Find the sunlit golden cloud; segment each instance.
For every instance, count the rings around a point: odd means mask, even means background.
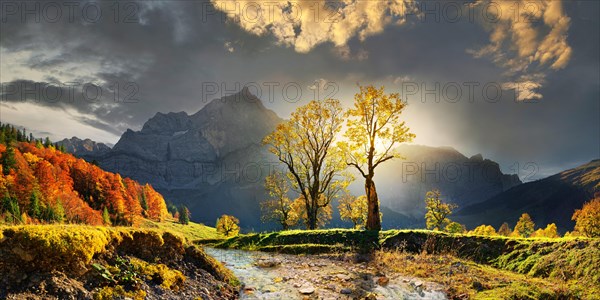
[[[345,60],[363,60],[368,58],[368,53],[363,49],[353,55],[347,43],[354,37],[363,42],[367,37],[382,33],[386,26],[398,25],[406,23],[408,15],[421,16],[422,3],[408,0],[374,1],[346,0],[334,1],[317,0],[258,2],[250,0],[212,0],[214,5],[245,30],[256,35],[272,34],[276,39],[278,44],[294,48],[297,52],[304,53],[308,52],[318,45],[327,42],[333,43],[335,55]],[[477,58],[486,57],[490,58],[499,66],[505,69],[506,83],[502,86],[515,90],[517,100],[538,99],[543,97],[537,90],[543,86],[545,73],[564,68],[568,63],[572,54],[572,50],[567,41],[570,19],[563,10],[563,3],[559,0],[516,0],[512,1],[480,0],[470,4],[459,3],[466,9],[471,9],[477,17],[477,23],[489,31],[489,44],[477,49],[472,49],[473,45],[466,45],[467,51]],[[443,10],[437,12],[443,14]]]
[[[564,12],[562,0],[524,0],[506,1],[480,0],[472,6],[486,12],[480,15],[488,16],[481,22],[490,32],[490,44],[477,50],[468,50],[476,57],[491,57],[495,63],[507,70],[505,76],[511,79],[503,86],[514,89],[518,100],[541,99],[542,95],[536,91],[544,84],[544,72],[561,69],[567,66],[572,54],[572,50],[567,41],[570,19]]]
[[[292,47],[298,52],[305,53],[324,42],[332,42],[335,46],[341,48],[340,53],[347,53],[345,46],[351,38],[356,37],[362,40],[368,37],[382,32],[387,25],[405,23],[406,15],[415,11],[414,0],[368,1],[344,0],[335,2],[327,1],[292,1],[282,0],[263,2],[240,0],[211,0],[215,7],[225,13],[247,31],[256,35],[271,33],[280,44]]]

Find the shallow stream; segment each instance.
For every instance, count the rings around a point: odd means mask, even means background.
[[[238,277],[243,285],[240,294],[242,299],[353,299],[371,297],[367,299],[448,299],[439,285],[396,274],[381,274],[373,267],[366,263],[360,263],[318,256],[306,255],[291,255],[251,251],[205,248],[206,252],[220,261]]]

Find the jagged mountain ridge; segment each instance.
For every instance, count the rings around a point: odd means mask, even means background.
[[[64,146],[66,151],[73,154],[78,156],[95,155],[100,155],[110,151],[110,147],[103,143],[98,143],[88,138],[84,139],[83,140],[75,136],[69,139],[66,138],[56,143],[56,145],[60,145]]]
[[[510,226],[514,226],[521,213],[528,213],[538,226],[544,227],[549,223],[555,223],[561,232],[573,230],[574,222],[570,219],[575,210],[581,208],[585,202],[590,200],[596,192],[600,192],[600,158],[580,166],[556,174],[546,178],[516,186],[483,202],[471,205],[459,210],[456,217],[467,224],[491,224],[497,228],[504,222],[508,222]]]
[[[156,161],[164,161],[181,160],[189,162],[210,162],[231,152],[260,142],[265,135],[271,131],[281,120],[274,112],[265,108],[260,100],[253,95],[245,88],[239,93],[214,100],[192,116],[184,112],[174,113],[158,113],[144,124],[142,130],[137,132],[128,129],[112,150],[122,153],[134,155],[144,159]]]

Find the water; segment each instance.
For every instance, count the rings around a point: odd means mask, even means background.
[[[251,251],[205,248],[206,252],[220,261],[238,277],[243,285],[240,295],[242,299],[303,299],[305,295],[301,294],[300,290],[306,288],[315,290],[310,295],[310,299],[351,299],[359,295],[372,294],[378,299],[447,299],[440,286],[430,283],[422,282],[422,287],[414,287],[420,283],[418,279],[388,274],[390,281],[385,287],[377,284],[376,271],[369,265],[329,259],[315,256],[301,256]],[[265,264],[278,264],[273,267],[258,267],[256,264],[261,262]],[[346,289],[353,294],[347,295],[342,293],[342,289]]]

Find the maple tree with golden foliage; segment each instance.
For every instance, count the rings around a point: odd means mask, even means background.
[[[360,86],[360,91],[355,95],[353,107],[346,112],[347,122],[347,129],[344,135],[347,141],[341,142],[340,147],[344,150],[340,153],[345,155],[347,165],[355,167],[365,180],[365,193],[368,203],[368,213],[366,228],[370,230],[381,230],[381,223],[379,203],[374,180],[376,168],[381,164],[392,159],[401,157],[394,147],[401,143],[413,141],[415,135],[410,132],[404,121],[399,118],[407,104],[401,100],[398,93],[385,93],[384,87],[376,88],[372,86]]]

